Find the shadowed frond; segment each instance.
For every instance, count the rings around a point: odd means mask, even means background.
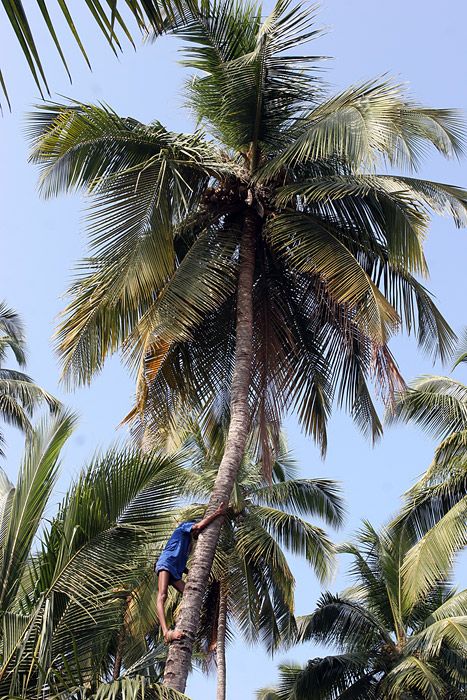
[[[43,64],[44,53],[38,48],[36,26],[38,18],[42,19],[41,33],[44,29],[54,46],[70,80],[71,74],[68,65],[66,53],[57,24],[65,26],[69,31],[87,65],[91,68],[91,64],[85,48],[86,42],[75,23],[74,14],[64,2],[57,2],[57,12],[60,11],[59,18],[55,17],[51,7],[52,3],[45,0],[37,1],[39,16],[35,18],[29,5],[21,0],[1,0],[10,27],[14,34],[26,61],[35,83],[41,94],[50,92],[46,76],[47,66]],[[135,27],[138,35],[146,35],[150,29],[158,32],[182,3],[178,1],[132,0],[85,0],[83,5],[91,14],[97,28],[116,55],[122,50],[121,38],[126,39],[131,45],[135,46],[133,35]],[[5,76],[0,70],[0,87],[8,105],[11,109]],[[135,26],[131,25],[123,16],[128,13]]]

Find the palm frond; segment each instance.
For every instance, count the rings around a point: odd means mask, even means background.
[[[253,500],[257,504],[280,509],[292,509],[303,515],[317,515],[321,517],[329,524],[335,527],[343,524],[344,510],[340,495],[340,490],[335,482],[325,479],[294,479],[270,485],[254,491]]]
[[[336,302],[348,306],[355,311],[355,321],[365,334],[381,344],[385,343],[399,323],[399,317],[393,308],[379,291],[357,260],[343,244],[324,226],[320,227],[312,218],[296,213],[284,214],[274,217],[268,226],[267,236],[272,246],[280,253],[286,256],[288,264],[299,271],[320,276],[330,296]]]
[[[131,45],[135,46],[132,31],[120,12],[122,5],[135,22],[138,33],[147,34],[150,29],[159,33],[168,17],[172,17],[182,3],[165,1],[161,3],[153,0],[114,0],[103,2],[99,0],[86,0],[84,5],[91,14],[97,28],[116,55],[122,48],[121,39],[125,38]],[[47,65],[43,63],[43,55],[36,44],[36,19],[31,23],[30,7],[21,0],[2,0],[8,23],[15,36],[35,83],[41,94],[50,92],[46,76]],[[71,81],[71,75],[64,46],[60,33],[57,29],[57,19],[50,15],[51,4],[41,0],[38,4],[42,28],[50,39],[68,76]],[[59,2],[61,22],[69,31],[87,65],[92,67],[85,46],[86,42],[75,23],[73,12],[66,4]],[[0,70],[0,86],[7,103],[11,109],[6,80]]]
[[[261,24],[261,8],[252,2],[243,5],[221,2],[210,5],[206,3],[182,13],[173,30],[188,42],[185,65],[202,71],[201,77],[196,77],[189,87],[189,101],[201,121],[206,121],[221,141],[237,150],[249,152],[247,158],[253,171],[257,166],[262,145],[277,146],[284,128],[296,110],[315,96],[310,88],[317,80],[313,65],[320,57],[290,55],[287,51],[320,34],[314,27],[315,7],[304,9],[299,6],[291,7],[289,0],[279,0],[270,14]],[[244,87],[241,92],[236,89],[240,82]]]
[[[27,444],[26,453],[19,474],[16,489],[12,500],[9,521],[4,537],[1,562],[0,579],[1,583],[0,602],[4,610],[12,601],[18,588],[36,531],[56,480],[58,470],[60,450],[72,432],[76,419],[71,412],[62,411],[48,423],[44,422],[35,430]]]
[[[445,684],[440,676],[436,673],[436,669],[432,667],[430,663],[423,660],[414,655],[405,658],[388,673],[381,685],[381,690],[389,699],[394,700],[400,698],[402,693],[417,693],[427,700],[437,700],[445,694],[446,690]]]
[[[419,424],[431,434],[444,439],[451,433],[462,431],[467,424],[467,387],[455,380],[447,377],[424,376],[411,383],[407,391],[399,396],[393,410],[388,416],[389,424],[398,420],[413,421]]]
[[[332,574],[335,564],[335,548],[324,531],[320,528],[310,524],[298,517],[280,510],[264,506],[254,506],[254,515],[260,519],[264,528],[272,534],[277,541],[293,553],[304,557],[313,568],[320,581],[328,579]]]
[[[451,569],[456,553],[467,545],[467,535],[465,525],[467,509],[467,496],[454,505],[407,553],[402,564],[403,585],[407,595],[415,602],[438,581],[443,580]]]
[[[382,624],[372,612],[356,601],[327,593],[321,596],[316,609],[312,614],[298,619],[299,638],[303,641],[312,640],[319,642],[332,642],[342,649],[357,651],[370,648],[379,642],[392,643],[389,635]]]
[[[420,107],[406,96],[402,87],[388,81],[373,80],[347,90],[316,107],[304,120],[300,121],[295,141],[263,168],[260,178],[269,179],[286,167],[293,167],[301,163],[312,161],[325,161],[334,158],[348,165],[354,171],[364,168],[373,167],[386,158],[393,166],[401,165],[416,168],[420,158],[428,144],[432,144],[445,157],[460,156],[463,151],[464,128],[461,114],[453,110],[439,110]]]
[[[4,355],[6,348],[12,350],[18,364],[21,368],[26,365],[25,344],[25,336],[24,327],[20,317],[15,311],[7,306],[5,302],[1,301],[0,304],[0,361],[4,360]]]
[[[421,653],[424,659],[428,660],[438,657],[443,644],[458,650],[460,653],[467,654],[467,614],[459,616],[450,616],[433,623],[411,638],[406,649],[410,653]]]

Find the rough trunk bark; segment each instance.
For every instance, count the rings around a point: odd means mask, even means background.
[[[217,681],[216,700],[226,700],[226,653],[225,649],[226,635],[227,609],[227,596],[224,588],[221,584],[218,620],[217,643],[216,655],[217,665]]]
[[[117,680],[120,676],[121,669],[122,663],[122,652],[123,644],[125,633],[123,627],[118,634],[117,647],[114,664],[112,676],[113,680]]]
[[[256,214],[249,209],[245,215],[244,225],[240,245],[240,265],[237,296],[236,339],[234,372],[232,377],[230,410],[231,416],[224,454],[219,468],[207,513],[212,512],[221,501],[228,502],[243,455],[249,430],[249,414],[248,397],[252,363],[253,309],[252,295],[255,263],[255,242],[258,220]],[[192,654],[192,648],[198,627],[202,602],[217,544],[223,519],[218,518],[205,530],[199,536],[185,589],[177,628],[185,633],[184,639],[171,643],[165,667],[164,684],[184,693]]]

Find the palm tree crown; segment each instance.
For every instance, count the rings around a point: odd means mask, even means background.
[[[32,428],[30,420],[35,408],[44,403],[53,411],[57,410],[59,403],[55,398],[34,383],[32,379],[21,371],[4,368],[3,364],[9,350],[13,353],[15,359],[20,367],[24,367],[26,363],[24,329],[21,321],[17,314],[0,301],[0,415],[2,419],[30,435]],[[0,455],[3,455],[2,446],[4,439],[0,430]]]
[[[235,315],[240,236],[246,212],[255,224],[254,319],[254,364],[250,386],[250,399],[256,419],[279,425],[282,412],[293,407],[304,427],[326,447],[326,423],[333,394],[348,407],[363,430],[376,435],[382,430],[367,388],[368,375],[375,374],[381,387],[390,390],[401,381],[386,342],[401,325],[416,332],[421,346],[444,357],[452,346],[453,334],[414,274],[428,272],[421,244],[428,224],[428,209],[452,214],[457,225],[465,224],[467,193],[456,187],[407,177],[378,174],[377,165],[386,162],[415,169],[427,142],[447,157],[461,154],[462,119],[455,111],[422,108],[404,94],[402,87],[377,79],[325,99],[312,56],[296,57],[284,52],[315,37],[314,12],[281,0],[264,23],[258,5],[227,2],[187,6],[164,29],[186,40],[185,63],[201,72],[188,86],[188,100],[202,129],[194,134],[175,134],[157,122],[147,125],[92,105],[45,105],[35,115],[30,131],[34,141],[33,159],[42,165],[41,189],[47,196],[74,187],[85,187],[93,198],[89,227],[91,254],[71,291],[73,298],[57,336],[66,375],[85,383],[100,369],[108,354],[123,346],[130,365],[139,369],[138,410],[150,406],[144,420],[156,427],[184,403],[208,405],[227,393],[235,345]]]
[[[465,664],[467,649],[467,590],[456,591],[449,582],[451,567],[446,567],[442,572],[436,567],[436,579],[429,587],[417,587],[417,566],[432,567],[436,557],[436,547],[429,531],[416,541],[409,535],[410,529],[399,523],[378,533],[366,522],[356,543],[342,548],[354,557],[351,570],[356,580],[354,586],[339,596],[327,592],[319,600],[316,611],[300,620],[300,638],[326,644],[333,643],[338,647],[339,654],[311,660],[304,668],[289,665],[281,667],[281,679],[277,688],[261,691],[257,697],[272,700],[335,700],[353,698],[363,700],[450,700],[464,698],[467,690],[467,670]]]

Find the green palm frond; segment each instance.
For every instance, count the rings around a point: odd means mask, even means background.
[[[455,369],[458,365],[467,361],[467,331],[464,331],[464,334],[460,342],[458,347],[456,349],[456,354],[454,360],[453,369]]]
[[[12,352],[19,366],[24,368],[26,361],[24,325],[16,312],[6,306],[5,302],[0,302],[0,417],[6,422],[18,428],[29,436],[32,432],[31,419],[35,409],[42,404],[46,404],[51,412],[57,412],[60,407],[60,402],[39,386],[27,375],[17,370],[7,369],[2,366],[8,350]],[[4,454],[1,448],[4,440],[0,430],[0,457]]]
[[[4,421],[23,431],[26,435],[30,435],[32,431],[32,425],[27,412],[14,397],[5,394],[0,397],[0,415]],[[0,450],[0,455],[4,452]]]
[[[306,216],[295,213],[277,215],[270,223],[267,230],[268,239],[277,251],[287,256],[287,262],[298,272],[321,276],[331,298],[337,303],[349,306],[355,313],[355,321],[365,334],[381,344],[385,343],[397,326],[399,321],[398,315],[371,280],[368,275],[352,254],[325,226],[319,227],[318,222]]]
[[[363,659],[357,655],[345,654],[311,660],[303,667],[282,664],[279,668],[279,681],[276,688],[271,691],[264,690],[256,696],[261,700],[304,700],[309,697],[315,700],[327,700],[333,698],[369,700],[374,697],[374,691],[377,684],[371,673],[367,673],[366,665]],[[353,691],[359,691],[354,696]]]
[[[427,662],[414,655],[405,658],[390,671],[382,683],[381,691],[386,694],[386,697],[391,700],[398,700],[404,694],[418,694],[425,700],[438,700],[446,695],[446,686],[441,677],[436,673],[436,669]]]
[[[467,445],[467,429],[454,432],[443,440],[436,448],[433,462],[427,471],[425,479],[428,483],[448,477],[451,474],[456,472],[456,469],[463,470]]]
[[[428,660],[435,657],[439,656],[442,645],[447,645],[455,649],[458,649],[461,654],[467,654],[467,615],[452,617],[445,617],[441,620],[435,622],[417,634],[413,636],[408,644],[408,651],[412,653],[416,652],[423,653],[423,658]]]
[[[419,482],[406,493],[403,507],[391,524],[395,531],[403,534],[407,542],[414,544],[427,533],[443,518],[448,515],[451,509],[465,497],[467,483],[467,469],[465,464],[455,464],[451,462],[447,465],[439,466],[435,461]]]
[[[292,167],[305,162],[336,158],[356,171],[362,168],[372,168],[386,158],[394,166],[401,165],[416,168],[426,143],[431,143],[439,152],[448,157],[462,155],[464,130],[462,116],[454,110],[439,110],[422,108],[405,96],[402,87],[388,81],[373,80],[347,90],[316,107],[299,125],[298,133],[293,143],[262,169],[261,178],[269,179],[286,167]]]
[[[261,8],[252,2],[243,5],[221,2],[212,4],[201,3],[199,8],[181,14],[175,33],[182,36],[189,45],[186,51],[185,65],[202,71],[202,76],[194,79],[189,88],[189,103],[195,110],[200,120],[206,122],[221,141],[237,150],[250,150],[252,161],[256,165],[263,144],[275,147],[282,141],[283,124],[293,117],[297,109],[314,97],[312,87],[316,82],[315,64],[319,57],[289,55],[290,47],[298,46],[320,33],[314,28],[315,6],[304,9],[299,6],[292,7],[289,0],[280,0],[266,19],[261,23]],[[241,93],[236,89],[240,82],[245,86]]]
[[[122,48],[121,40],[124,39],[134,46],[134,40],[128,22],[124,20],[121,10],[128,12],[135,23],[139,34],[145,35],[151,30],[159,33],[166,22],[182,4],[181,2],[156,2],[152,0],[107,0],[103,3],[99,0],[85,0],[83,5],[91,14],[97,28],[116,55]],[[2,0],[3,8],[6,14],[6,18],[23,54],[35,83],[41,94],[50,92],[46,76],[47,65],[43,63],[43,55],[37,45],[36,18],[31,19],[30,7],[21,0]],[[50,14],[52,2],[38,1],[39,16],[42,21],[41,31],[45,31],[54,46],[70,80],[71,75],[68,65],[66,53],[60,33],[57,29],[57,18]],[[75,22],[73,12],[65,3],[59,2],[60,19],[71,34],[87,65],[92,67],[86,51],[85,42]],[[0,70],[0,87],[9,107],[11,107],[5,77]]]
[[[467,511],[467,497],[464,497],[445,514],[406,554],[402,567],[404,590],[414,602],[438,581],[443,579],[450,570],[456,553],[467,545],[467,535],[465,526]]]
[[[319,642],[332,642],[342,649],[353,651],[359,651],[370,648],[379,642],[391,643],[391,639],[384,627],[374,614],[357,601],[326,593],[321,596],[315,613],[298,619],[299,637],[302,641],[311,640]]]
[[[17,485],[11,502],[9,520],[3,536],[0,577],[1,584],[0,601],[1,609],[6,609],[13,599],[20,584],[22,576],[38,526],[48,501],[57,476],[59,453],[72,431],[76,420],[72,413],[61,411],[48,425],[44,422],[35,430],[27,444],[25,456],[20,469]]]
[[[1,301],[0,304],[0,362],[4,362],[6,349],[10,349],[13,353],[16,361],[20,367],[24,367],[26,363],[25,344],[25,336],[23,323],[17,313],[12,309],[7,306],[5,302]]]
[[[425,624],[427,627],[435,622],[442,621],[445,617],[454,616],[467,616],[467,589],[452,595],[438,607],[430,613],[429,617],[425,619]]]
[[[304,557],[313,568],[320,581],[323,581],[331,577],[335,564],[335,548],[322,529],[310,524],[298,517],[277,509],[264,506],[255,506],[254,510],[255,516],[259,518],[264,528],[270,532],[278,542],[293,553]]]
[[[467,387],[455,380],[447,377],[427,376],[412,382],[406,393],[401,394],[396,403],[394,409],[388,416],[389,423],[399,420],[414,421],[418,423],[426,430],[438,437],[445,438],[451,433],[462,431],[467,424]]]
[[[292,509],[303,515],[317,515],[321,517],[329,524],[335,527],[342,525],[344,516],[340,493],[335,482],[325,479],[295,479],[274,484],[255,490],[253,494],[253,500],[258,504],[280,509]]]
[[[154,377],[158,371],[152,368],[158,365],[150,357],[150,353],[156,355],[159,348],[168,350],[173,341],[188,340],[192,337],[192,331],[199,326],[205,315],[216,311],[233,293],[235,288],[237,263],[235,259],[235,254],[238,242],[238,232],[230,228],[220,233],[207,230],[201,234],[185,256],[171,278],[161,290],[157,298],[147,309],[125,341],[125,353],[130,365],[142,367],[141,378],[143,385],[136,388],[137,392],[143,390],[145,381]]]
[[[439,357],[444,363],[451,355],[457,339],[456,335],[436,306],[428,290],[411,274],[403,270],[397,270],[387,269],[387,280],[384,284],[384,291],[389,301],[397,311],[404,327],[408,333],[414,333],[422,350],[429,354],[434,358]]]
[[[57,411],[61,403],[45,390],[35,384],[33,380],[28,376],[21,372],[0,368],[0,397],[7,397],[19,403],[29,415],[39,404],[43,403],[47,405],[51,411]]]
[[[84,686],[69,686],[68,693],[72,693],[78,697],[84,693],[93,700],[113,700],[117,697],[121,697],[127,700],[144,700],[145,697],[149,700],[187,700],[187,696],[173,689],[163,685],[155,683],[150,679],[142,675],[135,675],[131,677],[124,677],[118,680],[107,683],[101,682],[94,692],[89,693],[88,689]],[[55,700],[62,700],[62,694],[59,694],[50,696]]]
[[[156,187],[160,178],[160,189],[154,193],[154,201],[160,200],[161,206],[169,206],[163,201],[164,169],[168,171],[173,179],[170,184],[179,198],[179,212],[189,197],[189,186],[184,177],[191,172],[214,174],[228,169],[228,165],[222,162],[219,151],[212,145],[205,141],[201,132],[193,134],[178,134],[167,131],[157,120],[148,126],[131,118],[122,118],[106,105],[95,105],[73,102],[68,105],[57,103],[47,103],[37,106],[29,121],[28,134],[32,147],[30,159],[41,167],[41,191],[46,196],[52,196],[63,190],[68,191],[74,188],[89,188],[90,192],[98,193],[108,187],[107,177],[117,186],[118,176],[135,173],[133,184],[139,185],[137,177],[147,169],[152,170],[152,181]]]

